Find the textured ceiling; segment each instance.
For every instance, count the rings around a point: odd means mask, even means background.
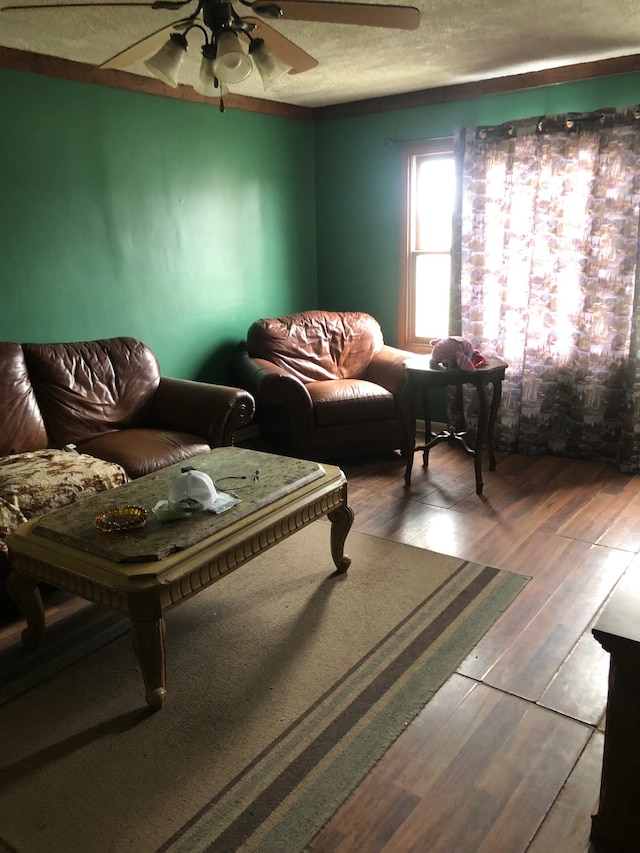
[[[422,15],[419,29],[411,31],[287,21],[279,21],[271,25],[318,60],[319,66],[302,74],[285,76],[265,93],[255,70],[247,81],[230,88],[233,93],[302,106],[315,107],[438,87],[634,54],[640,47],[640,4],[635,0],[430,0],[405,1],[407,5],[417,5]],[[151,32],[191,13],[197,7],[195,2],[177,13],[146,8],[84,8],[0,13],[0,45],[98,65]],[[182,84],[196,80],[200,58],[198,37],[194,38],[180,76]],[[0,5],[32,3],[38,0],[0,0]],[[134,74],[148,74],[141,61],[130,69]],[[250,11],[239,5],[240,16]]]

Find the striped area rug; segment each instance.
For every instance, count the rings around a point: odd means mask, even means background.
[[[346,544],[353,563],[346,576],[330,577],[328,525],[318,521],[167,615],[168,702],[161,712],[150,715],[144,707],[143,688],[128,639],[108,620],[104,645],[92,638],[86,655],[54,655],[39,664],[39,684],[14,691],[4,683],[6,701],[0,709],[3,744],[0,765],[0,837],[10,851],[149,851],[289,853],[301,852],[410,721],[429,700],[526,584],[528,578],[352,531]]]

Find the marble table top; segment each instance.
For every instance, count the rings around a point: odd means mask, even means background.
[[[33,533],[118,562],[149,562],[161,559],[197,543],[326,474],[320,463],[234,447],[223,447],[191,458],[41,517]],[[187,465],[210,475],[218,491],[234,494],[240,499],[236,505],[221,513],[195,512],[189,518],[162,522],[151,512],[159,501],[167,499],[171,482]],[[107,509],[129,505],[143,506],[149,517],[144,527],[123,532],[101,533],[94,524],[95,515]]]

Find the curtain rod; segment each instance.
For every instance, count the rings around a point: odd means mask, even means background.
[[[542,134],[561,131],[575,132],[612,127],[617,124],[637,124],[640,128],[640,106],[619,110],[615,108],[602,108],[588,112],[570,112],[558,115],[533,117],[493,126],[485,125],[478,126],[475,131],[476,139],[481,140],[500,138],[505,139],[512,138],[518,135],[518,131],[524,131],[525,135]]]
[[[451,135],[443,137],[429,137],[406,139],[402,137],[386,137],[383,141],[384,147],[390,147],[394,145],[412,144],[424,142],[433,142],[442,139],[449,139]]]
[[[616,118],[632,119],[631,124],[637,123],[640,127],[640,104],[636,106],[619,110],[615,108],[602,108],[588,112],[570,112],[563,114],[522,119],[493,126],[489,125],[481,125],[476,128],[476,139],[502,138],[507,139],[517,136],[518,128],[529,128],[529,132],[543,133],[562,129],[572,132],[598,127],[613,127]],[[407,139],[402,137],[386,137],[383,141],[384,147],[388,148],[396,145],[413,144],[423,142],[433,142],[433,137]]]

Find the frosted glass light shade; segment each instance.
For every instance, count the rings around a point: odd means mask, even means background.
[[[207,58],[203,56],[201,61],[198,79],[193,87],[195,91],[204,96],[209,97],[218,97],[221,93],[221,86],[215,84],[218,82],[213,70],[213,60]]]
[[[176,88],[178,73],[186,55],[187,47],[187,40],[182,34],[172,33],[170,38],[156,54],[143,63],[155,77],[171,87]]]
[[[292,66],[288,65],[275,54],[267,48],[263,40],[257,39],[250,45],[249,52],[261,77],[265,91],[279,79],[290,71]]]
[[[222,83],[231,84],[241,82],[250,75],[253,65],[251,58],[243,51],[237,36],[234,32],[226,30],[217,37],[217,48],[216,57],[213,63],[213,73]]]

